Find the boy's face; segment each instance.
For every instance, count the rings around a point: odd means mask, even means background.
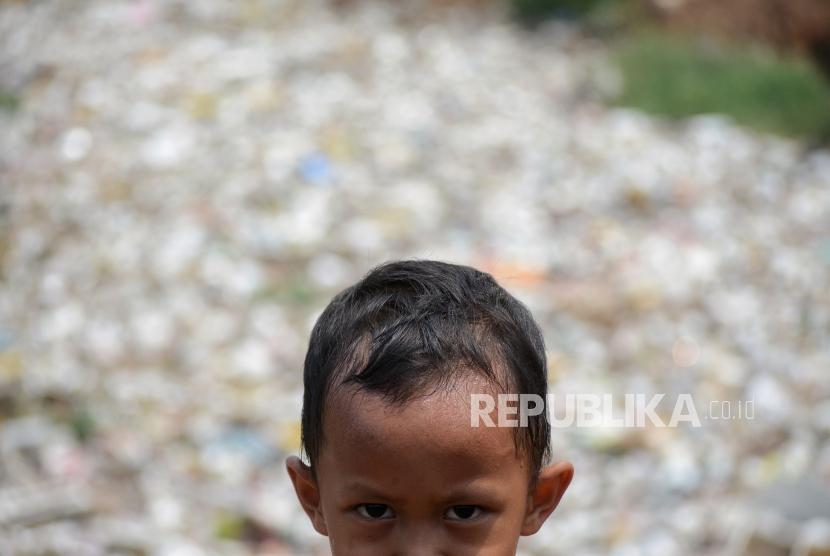
[[[288,469],[301,502],[318,532],[329,536],[333,555],[384,555],[425,554],[462,556],[468,554],[502,556],[514,555],[519,536],[535,533],[556,505],[570,482],[573,470],[569,463],[544,468],[534,489],[529,488],[527,458],[516,452],[513,428],[470,427],[470,387],[459,387],[452,391],[430,394],[395,408],[373,393],[351,392],[334,396],[328,405],[324,425],[325,444],[318,459],[316,482],[308,469],[297,457],[288,460]]]

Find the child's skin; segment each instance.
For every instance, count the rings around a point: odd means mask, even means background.
[[[329,536],[333,555],[470,555],[515,556],[519,536],[535,534],[560,501],[573,476],[573,466],[565,461],[543,468],[534,484],[530,484],[527,455],[517,452],[513,428],[470,427],[470,393],[492,391],[470,375],[455,387],[417,397],[402,406],[392,406],[378,395],[350,388],[329,398],[324,421],[325,440],[316,467],[316,480],[308,467],[297,457],[288,458],[287,469],[301,503],[317,531]]]

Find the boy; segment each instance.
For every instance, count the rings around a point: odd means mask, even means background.
[[[318,532],[329,537],[333,555],[515,555],[519,536],[534,534],[556,507],[573,476],[572,464],[565,462],[547,466],[550,426],[545,412],[529,417],[526,428],[471,426],[472,394],[531,393],[546,398],[546,361],[542,334],[526,308],[497,284],[491,276],[473,268],[434,261],[399,261],[378,266],[359,282],[336,296],[319,318],[313,330],[305,362],[302,442],[309,464],[293,456],[285,463],[300,502]]]

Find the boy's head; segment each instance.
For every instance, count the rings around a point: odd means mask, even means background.
[[[384,264],[335,297],[315,324],[305,362],[302,441],[309,465],[290,457],[287,467],[300,501],[318,531],[329,536],[333,554],[514,554],[519,535],[535,533],[555,507],[570,482],[573,467],[566,463],[543,467],[548,454],[550,428],[546,413],[528,416],[528,427],[517,428],[471,427],[471,394],[529,393],[544,397],[547,389],[544,344],[540,331],[527,309],[503,289],[489,275],[469,267],[433,261],[402,261]]]

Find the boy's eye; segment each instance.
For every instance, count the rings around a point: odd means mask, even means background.
[[[447,510],[445,514],[445,518],[454,521],[468,521],[476,519],[481,515],[482,511],[480,507],[472,505],[457,505],[459,506],[454,506]]]
[[[357,507],[358,514],[367,519],[374,520],[393,519],[395,515],[391,508],[384,504],[362,504]]]

